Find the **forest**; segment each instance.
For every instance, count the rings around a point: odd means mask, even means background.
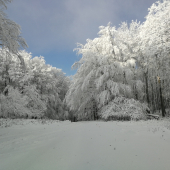
[[[157,114],[162,117],[169,116],[170,112],[170,11],[170,0],[159,1],[153,4],[149,9],[144,22],[134,21],[130,23],[124,22],[117,28],[110,23],[106,26],[100,26],[97,38],[86,40],[86,44],[77,44],[77,48],[74,49],[82,58],[73,64],[72,68],[77,70],[76,74],[71,78],[66,76],[62,70],[51,66],[46,63],[43,56],[37,57],[33,57],[31,53],[26,52],[27,44],[25,40],[20,36],[21,32],[20,26],[13,21],[7,18],[4,12],[11,0],[0,0],[1,11],[0,12],[0,78],[0,118],[33,118],[38,119],[45,118],[61,120],[70,120],[74,121],[89,120],[147,120],[147,114]]]

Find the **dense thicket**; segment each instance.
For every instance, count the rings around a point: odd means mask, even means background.
[[[78,44],[77,52],[83,57],[77,62],[72,67],[77,68],[77,72],[73,78],[73,82],[70,87],[65,100],[70,109],[75,113],[75,117],[85,120],[90,119],[97,119],[100,117],[107,119],[119,117],[128,117],[136,119],[144,118],[145,113],[150,110],[155,113],[158,109],[162,111],[162,116],[165,116],[167,107],[169,109],[170,99],[170,68],[170,0],[165,0],[161,2],[159,1],[151,6],[145,22],[141,24],[137,21],[133,21],[130,24],[122,23],[119,28],[112,27],[110,23],[105,27],[103,26],[99,27],[99,37],[92,40],[88,39],[86,45]]]

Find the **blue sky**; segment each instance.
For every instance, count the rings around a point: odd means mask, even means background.
[[[75,74],[76,70],[71,70],[71,67],[75,61],[79,60],[81,56],[77,56],[73,49],[76,48],[76,43],[80,43],[85,44],[87,38],[92,39],[96,37],[99,30],[98,27],[102,25],[105,26],[111,21],[112,25],[118,27],[120,23],[124,21],[131,22],[131,20],[137,20],[143,22],[146,15],[147,15],[148,9],[156,0],[49,0],[51,1],[43,0],[13,0],[12,3],[8,4],[8,8],[6,11],[8,17],[20,25],[22,30],[22,35],[25,39],[29,47],[25,51],[31,52],[33,56],[44,56],[46,63],[58,68],[60,68],[69,76]]]

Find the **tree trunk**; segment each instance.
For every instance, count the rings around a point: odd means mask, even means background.
[[[148,83],[148,69],[146,73],[144,73],[145,77],[146,89],[146,95],[148,106],[150,103],[149,96]]]
[[[155,110],[155,107],[154,100],[155,102],[153,89],[153,84],[151,83],[152,96],[151,104],[152,106],[152,114]]]
[[[162,117],[165,117],[166,112],[165,111],[164,103],[162,93],[161,82],[159,83],[160,85],[160,93],[161,107],[162,113]]]

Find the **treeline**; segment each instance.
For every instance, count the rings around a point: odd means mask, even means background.
[[[62,70],[51,66],[45,63],[44,57],[35,57],[33,58],[31,54],[20,50],[20,47],[26,48],[27,44],[20,34],[21,34],[20,26],[10,19],[5,15],[4,11],[7,7],[7,4],[13,0],[0,0],[0,42],[1,40],[0,47],[1,45],[0,54],[0,118],[8,118],[6,117],[15,118],[49,118],[63,120],[68,117],[68,113],[66,110],[66,105],[62,104],[64,99],[70,83],[70,79],[66,77]]]
[[[122,22],[119,28],[112,27],[110,23],[106,26],[99,27],[99,37],[92,40],[88,39],[86,45],[78,44],[78,49],[74,49],[83,57],[72,66],[77,69],[77,72],[66,96],[66,102],[70,109],[79,120],[86,120],[97,119],[100,117],[106,119],[122,119],[123,117],[127,119],[144,119],[147,112],[154,113],[161,109],[162,116],[166,116],[166,111],[170,106],[170,17],[169,13],[170,9],[170,0],[163,0],[165,1],[155,3],[151,7],[144,23],[133,21],[129,24]]]
[[[21,45],[24,49],[27,45],[25,41],[20,35],[20,27],[14,22],[6,18],[3,12],[0,10],[0,39],[1,43],[0,58],[0,117],[7,117],[42,118],[46,117],[55,119],[90,120],[102,119],[109,120],[117,120],[146,119],[146,113],[155,113],[160,110],[163,116],[167,115],[170,107],[170,27],[170,0],[165,0],[154,4],[149,9],[148,14],[144,23],[133,21],[129,24],[122,22],[119,28],[113,27],[110,22],[107,26],[99,27],[98,37],[92,40],[88,39],[85,45],[79,44],[75,50],[83,57],[78,62],[74,63],[73,68],[77,69],[77,73],[73,77],[71,81],[61,70],[46,64],[43,57],[33,57],[25,51],[18,50]],[[5,7],[10,0],[0,0],[0,6]]]
[[[0,51],[0,104],[0,117],[7,117],[16,118],[20,117],[25,118],[43,118],[45,117],[54,119],[65,120],[68,116],[68,112],[66,111],[66,107],[63,103],[63,100],[68,89],[70,83],[70,79],[63,73],[61,69],[58,69],[49,65],[45,64],[45,61],[43,57],[36,57],[32,58],[32,55],[24,51],[19,51],[18,56],[9,52],[9,51],[4,49]]]

